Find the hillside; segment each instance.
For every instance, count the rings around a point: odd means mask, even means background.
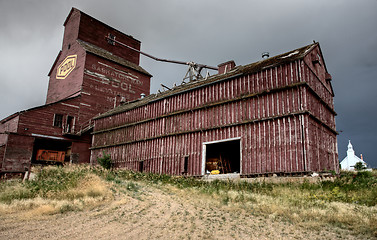
[[[91,169],[87,167],[73,167],[69,168],[46,168],[39,172],[36,180],[25,183],[16,182],[0,183],[0,233],[1,239],[182,239],[363,239],[376,239],[377,219],[377,211],[375,203],[347,203],[342,188],[331,187],[331,194],[327,196],[326,184],[331,183],[301,184],[234,183],[216,181],[209,183],[196,180],[149,174],[141,174],[123,171],[109,172],[99,169]],[[337,195],[337,199],[330,199],[330,195]]]

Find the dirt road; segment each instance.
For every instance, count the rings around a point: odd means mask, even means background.
[[[136,191],[132,191],[117,195],[114,199],[98,206],[80,211],[73,211],[52,215],[39,215],[27,216],[22,213],[9,214],[0,216],[0,239],[109,239],[113,240],[118,239],[359,239],[361,236],[354,236],[348,231],[335,228],[322,229],[310,228],[298,223],[291,223],[278,218],[272,215],[264,216],[250,212],[241,206],[231,206],[202,195],[169,186],[142,186]]]

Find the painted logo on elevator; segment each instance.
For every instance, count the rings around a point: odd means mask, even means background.
[[[77,59],[77,55],[69,55],[71,56],[67,56],[62,63],[58,66],[56,75],[56,79],[64,79],[72,72],[76,65]]]

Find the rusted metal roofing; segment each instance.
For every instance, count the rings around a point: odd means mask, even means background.
[[[111,53],[111,52],[105,50],[94,45],[78,39],[77,41],[85,50],[86,51],[93,54],[109,60],[119,64],[135,70],[149,76],[153,76],[140,66],[124,59]]]
[[[215,83],[220,81],[224,81],[242,75],[254,73],[262,70],[270,68],[304,58],[308,52],[320,43],[314,43],[309,45],[266,59],[246,65],[242,66],[237,66],[230,71],[224,74],[217,74],[210,77],[206,79],[191,82],[187,83],[174,87],[170,90],[165,91],[157,94],[152,94],[142,99],[136,100],[125,104],[111,110],[94,118],[94,119],[98,119],[106,117],[141,106],[145,105],[149,103],[178,94],[195,89],[196,88]]]

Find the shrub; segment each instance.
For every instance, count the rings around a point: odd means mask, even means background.
[[[114,166],[113,165],[110,155],[111,154],[105,154],[107,153],[103,152],[103,157],[99,157],[98,156],[97,161],[101,167],[102,166],[105,169],[109,170],[110,169]]]
[[[366,166],[361,162],[357,162],[354,166],[355,170],[360,171],[367,169],[366,168]]]

